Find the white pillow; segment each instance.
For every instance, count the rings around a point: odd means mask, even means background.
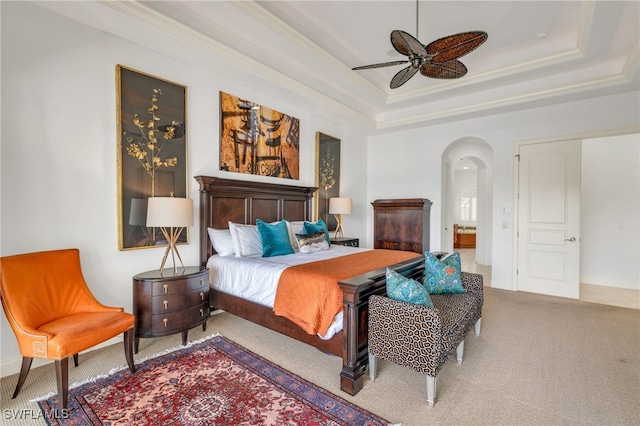
[[[237,224],[230,221],[229,226],[230,231],[236,257],[241,257],[262,254],[262,245],[259,233],[256,225]]]
[[[219,255],[224,256],[234,255],[236,253],[235,250],[230,230],[228,229],[221,229],[207,228],[209,237],[211,242],[214,249]]]
[[[290,241],[294,251],[298,251],[300,247],[297,239],[296,234],[304,234],[304,221],[292,221],[294,222],[285,221],[288,229]]]

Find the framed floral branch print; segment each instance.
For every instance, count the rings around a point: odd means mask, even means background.
[[[117,140],[118,164],[118,212],[119,250],[149,247],[166,243],[159,229],[146,227],[146,207],[148,197],[187,197],[186,87],[175,83],[118,65],[116,67],[118,136]],[[186,228],[177,240],[180,242],[187,242],[188,235]]]
[[[317,187],[315,207],[317,219],[321,219],[326,223],[329,230],[335,229],[337,225],[334,215],[329,214],[329,199],[335,197],[339,197],[340,181],[340,139],[325,134],[320,132],[316,132],[316,167],[315,186]]]

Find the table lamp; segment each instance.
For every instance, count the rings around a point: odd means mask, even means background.
[[[352,198],[330,198],[329,203],[329,213],[334,215],[337,222],[337,226],[334,234],[334,238],[344,237],[342,224],[343,216],[352,213]]]
[[[161,275],[169,253],[171,251],[174,268],[174,276],[177,272],[176,257],[177,256],[184,269],[184,265],[176,245],[178,238],[184,228],[193,226],[193,201],[187,198],[167,197],[150,197],[148,200],[147,219],[146,223],[147,227],[159,227],[167,242],[167,247],[160,268]]]

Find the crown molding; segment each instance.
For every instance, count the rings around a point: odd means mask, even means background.
[[[588,80],[578,83],[567,85],[563,85],[546,89],[484,102],[478,102],[473,104],[469,104],[459,107],[446,109],[420,114],[416,114],[397,119],[392,119],[384,121],[377,120],[376,130],[390,129],[444,118],[479,112],[490,109],[505,107],[557,97],[569,95],[591,90],[599,89],[605,87],[610,87],[629,83],[629,76],[621,72],[617,74],[596,79]]]
[[[608,137],[635,134],[640,134],[640,126],[632,126],[634,127],[609,129],[598,131],[593,131],[581,133],[576,133],[561,135],[556,135],[549,137],[531,139],[515,140],[514,142],[514,146],[536,143],[543,143],[554,142],[577,139],[591,139]]]
[[[637,71],[640,48],[639,42],[619,74],[587,80],[573,84],[558,86],[507,97],[429,112],[418,113],[398,118],[384,119],[384,113],[371,117],[283,74],[227,46],[136,1],[104,0],[104,4],[134,18],[148,23],[173,35],[186,42],[213,53],[250,72],[326,107],[332,113],[361,123],[377,130],[391,129],[453,117],[543,100],[558,96],[572,95],[582,91],[593,90],[628,83]],[[410,92],[396,92],[386,96],[385,92],[376,88],[364,78],[354,73],[314,42],[301,34],[265,9],[256,0],[233,0],[232,4],[240,10],[297,45],[357,86],[387,105],[392,105],[418,97],[428,96],[451,88],[478,84],[546,67],[584,59],[591,31],[595,1],[583,2],[580,24],[574,48],[509,66],[468,76],[462,81],[447,81],[432,87]]]
[[[628,79],[626,80],[631,80],[632,76],[638,69],[639,64],[640,60],[640,41],[634,48],[631,55],[627,59],[623,67],[622,74]]]
[[[346,116],[364,124],[374,127],[375,123],[372,118],[344,105],[313,89],[249,57],[236,51],[213,39],[148,7],[137,1],[104,0],[102,3],[134,18],[151,24],[191,44],[213,53],[252,73],[288,89],[293,92],[326,106],[329,110],[342,116]]]
[[[594,1],[586,1],[582,3],[580,24],[576,36],[575,47],[550,55],[546,55],[523,62],[518,63],[496,69],[465,76],[460,80],[448,80],[436,85],[407,92],[396,92],[389,95],[387,103],[392,104],[403,102],[419,97],[425,97],[456,87],[462,87],[487,82],[498,78],[503,79],[509,76],[564,63],[584,59],[591,30],[595,5]]]
[[[278,17],[259,5],[258,1],[252,0],[232,0],[231,4],[280,35],[284,37],[290,42],[299,46],[320,61],[331,67],[334,71],[342,75],[350,82],[359,86],[381,102],[385,102],[387,98],[386,92],[378,88],[367,80],[355,73],[317,44],[293,28]]]

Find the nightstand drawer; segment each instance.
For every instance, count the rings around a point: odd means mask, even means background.
[[[205,292],[204,288],[202,291],[192,291],[181,294],[171,294],[160,296],[154,296],[152,299],[152,312],[157,314],[177,311],[196,306],[203,303],[208,300],[208,288]]]
[[[392,241],[385,241],[375,240],[375,248],[384,249],[398,250],[419,252],[421,244],[419,243],[406,242]]]
[[[182,292],[207,288],[207,281],[206,276],[196,277],[198,276],[189,278],[174,280],[163,282],[154,282],[152,285],[152,295],[154,296],[171,294],[182,293]]]
[[[207,318],[209,314],[208,300],[207,302],[189,309],[163,314],[156,314],[152,315],[152,333],[168,333],[175,330],[181,331],[182,329]]]
[[[359,238],[339,237],[330,238],[331,244],[347,246],[352,247],[359,247]]]

